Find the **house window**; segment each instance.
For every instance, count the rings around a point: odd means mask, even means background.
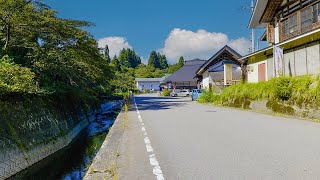
[[[144,88],[144,85],[141,86]]]
[[[317,23],[320,19],[320,3],[317,3],[312,6],[313,8],[313,23]]]
[[[297,35],[298,31],[298,25],[297,14],[295,14],[291,16],[282,22],[282,35],[285,36],[285,39],[291,38],[292,37],[296,35]]]
[[[311,30],[312,28],[312,23],[314,18],[313,15],[313,10],[312,6],[310,6],[306,8],[301,11],[301,32],[303,33]]]

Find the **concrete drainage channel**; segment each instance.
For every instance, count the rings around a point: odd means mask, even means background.
[[[119,110],[121,106],[122,102],[118,102],[117,106],[112,107],[112,109],[105,109],[101,113],[95,114],[95,120],[90,123],[88,127],[87,127],[66,147],[62,149],[42,160],[25,170],[9,178],[11,179],[82,179],[90,168],[89,167],[92,161],[96,156],[97,152],[104,143],[109,131],[109,128],[113,125],[118,114],[117,109]],[[118,117],[121,116],[121,112]]]
[[[93,161],[91,165],[88,169],[87,173],[84,178],[84,180],[95,180],[114,179],[118,179],[118,170],[119,166],[117,162],[117,158],[119,157],[119,151],[123,135],[125,131],[127,125],[126,120],[127,122],[127,109],[125,106],[119,114],[114,124],[110,130],[108,135],[106,139],[102,145],[99,151]]]

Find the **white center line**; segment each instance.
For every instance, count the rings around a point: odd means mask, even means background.
[[[140,122],[142,127],[141,129],[144,134],[144,140],[147,152],[149,153],[149,160],[152,167],[153,165],[153,174],[156,176],[157,180],[164,180],[164,177],[160,166],[159,163],[156,158],[153,148],[152,148],[150,139],[148,138],[146,129],[144,125],[143,120],[140,113],[137,105],[135,100],[134,98],[135,107],[137,112],[138,118]]]

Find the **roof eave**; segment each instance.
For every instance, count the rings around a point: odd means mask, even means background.
[[[202,65],[196,72],[197,75],[201,75],[205,70],[206,72],[206,68],[212,61],[213,60],[221,54],[226,50],[233,55],[236,60],[240,62],[238,63],[241,64],[244,62],[241,60],[240,60],[242,56],[230,47],[227,45],[225,46],[221,49]]]
[[[249,24],[249,28],[251,29],[258,28],[262,28],[266,27],[267,23],[261,23],[261,21],[260,21],[263,15],[265,9],[266,9],[268,2],[268,0],[257,0],[254,10],[254,11],[251,17]]]

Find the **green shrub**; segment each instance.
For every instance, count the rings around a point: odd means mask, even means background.
[[[302,76],[304,77],[300,77],[299,80],[295,80],[294,84],[293,85],[293,90],[292,95],[290,101],[290,103],[298,105],[300,107],[303,105],[318,105],[317,98],[318,97],[320,97],[319,91],[318,86],[319,88],[319,82],[318,77],[314,78],[310,76]]]
[[[198,99],[198,102],[201,103],[218,103],[220,99],[220,96],[209,90],[208,91],[204,90],[203,91],[201,95]]]
[[[268,82],[262,82],[258,83],[246,83],[238,84],[228,87],[224,90],[222,92],[220,95],[223,102],[228,101],[235,101],[236,99],[240,101],[249,100],[256,100],[270,98],[272,95],[272,89],[269,88],[269,86]]]
[[[266,99],[264,100],[280,101],[285,102],[292,105],[316,107],[320,105],[320,77],[304,76],[299,77],[283,77],[275,78],[269,81],[264,82],[252,83],[243,83],[231,86],[222,91],[218,98],[217,97],[211,98],[212,95],[204,93],[203,97],[199,99],[199,102],[210,102],[214,101],[217,103],[230,106],[230,105],[234,105],[242,107],[246,104],[245,102],[261,100]]]
[[[169,90],[165,88],[165,90],[164,88],[160,95],[163,96],[170,96],[170,91]]]
[[[146,93],[150,93],[150,90],[143,90],[143,93],[148,94]]]
[[[275,98],[280,99],[278,100],[288,101],[291,97],[293,92],[294,78],[290,77],[280,77],[278,78],[274,78],[274,79],[270,81],[271,85],[274,85],[274,94]]]

